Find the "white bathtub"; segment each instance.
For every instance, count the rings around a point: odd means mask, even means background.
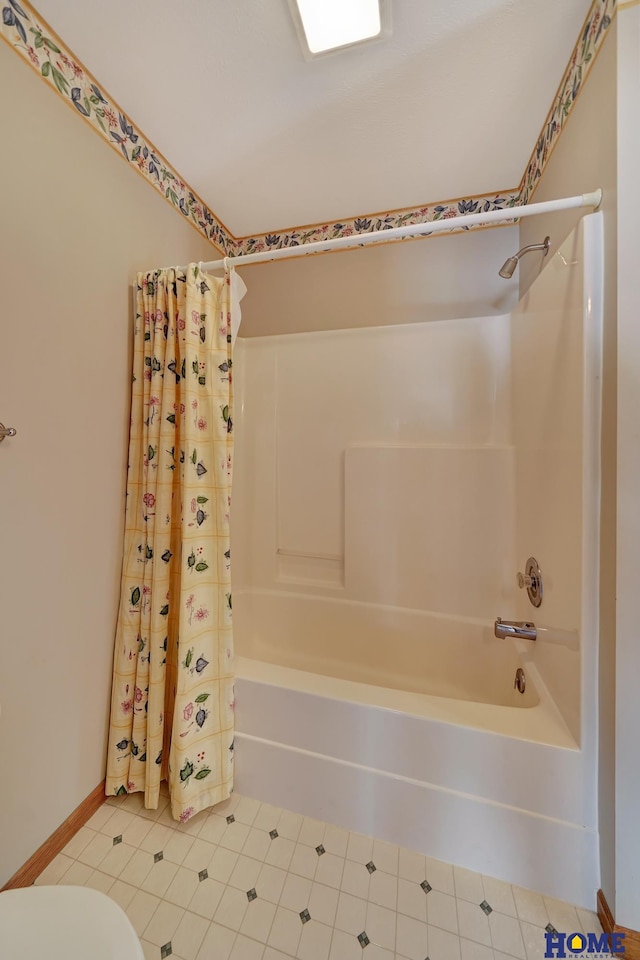
[[[236,772],[238,792],[421,851],[429,855],[592,908],[597,874],[597,835],[583,757],[531,661],[532,642],[495,639],[491,624],[412,611],[276,591],[257,590],[234,593],[234,623],[237,660]],[[524,668],[528,686],[523,696],[513,689],[516,667]]]

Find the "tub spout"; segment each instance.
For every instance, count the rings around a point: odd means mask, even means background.
[[[505,638],[510,637],[527,639],[536,641],[537,635],[537,631],[534,623],[523,621],[506,621],[498,617],[495,622],[494,627],[494,633],[497,638]]]

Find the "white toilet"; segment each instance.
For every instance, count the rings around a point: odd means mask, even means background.
[[[143,950],[134,929],[123,910],[106,895],[91,888],[61,885],[57,886],[33,886],[0,892],[0,957],[4,960],[113,960],[144,960]]]

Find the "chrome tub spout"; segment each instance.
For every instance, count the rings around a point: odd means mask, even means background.
[[[534,623],[523,621],[512,621],[502,620],[499,616],[494,623],[494,633],[497,638],[506,638],[510,637],[517,638],[521,638],[535,641],[537,637],[537,631]]]

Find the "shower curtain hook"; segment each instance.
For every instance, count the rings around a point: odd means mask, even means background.
[[[225,273],[229,272],[229,257],[225,256],[223,260],[223,265]]]

